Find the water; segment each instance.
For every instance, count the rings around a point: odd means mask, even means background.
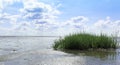
[[[120,63],[120,49],[115,50],[103,51],[71,51],[69,50],[65,51],[67,50],[61,51],[56,51],[52,49],[52,44],[55,42],[53,41],[57,39],[60,37],[0,37],[0,65],[119,65]]]

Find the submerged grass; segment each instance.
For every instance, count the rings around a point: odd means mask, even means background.
[[[71,34],[67,36],[65,36],[62,40],[62,38],[58,40],[57,40],[53,43],[55,43],[53,46],[54,49],[62,49],[77,50],[82,50],[97,49],[105,49],[114,48],[114,50],[117,46],[117,41],[114,40],[112,36],[108,36],[104,34],[96,35],[85,33],[79,33],[77,34]]]

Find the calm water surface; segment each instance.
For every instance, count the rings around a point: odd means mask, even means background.
[[[52,44],[55,42],[53,41],[59,38],[57,37],[0,37],[0,65],[120,65],[120,49],[115,50],[103,51],[104,52],[96,51],[63,51],[65,52],[60,51],[56,51],[52,49]],[[119,39],[118,40],[119,42]]]

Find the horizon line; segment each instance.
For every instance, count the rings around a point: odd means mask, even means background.
[[[0,36],[1,37],[63,37],[61,36],[13,36],[7,35],[9,36],[5,35],[4,36]]]

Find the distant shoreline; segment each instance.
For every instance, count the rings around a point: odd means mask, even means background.
[[[62,36],[0,36],[1,37],[64,37]],[[115,36],[114,38],[116,38]],[[120,38],[119,36],[118,38]]]
[[[61,36],[0,36],[1,37],[63,37]]]

